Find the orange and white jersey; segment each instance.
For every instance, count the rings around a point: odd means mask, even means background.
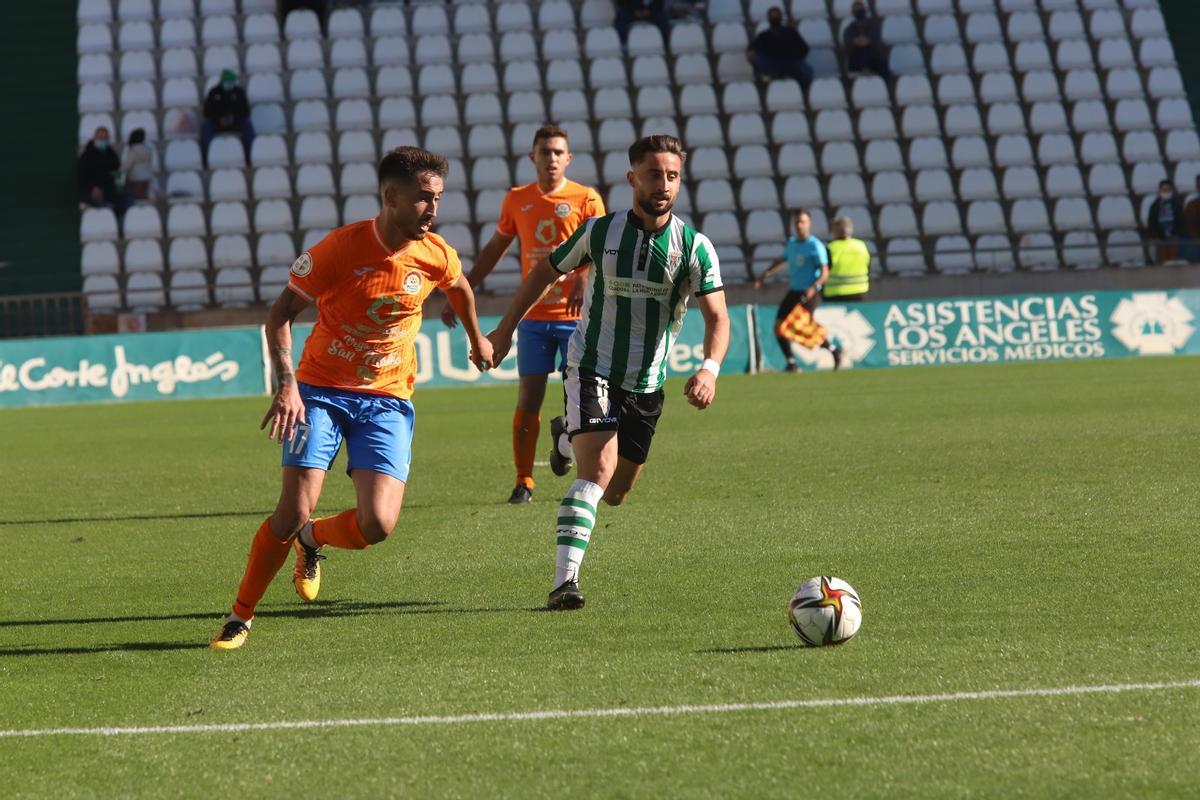
[[[417,368],[414,340],[422,321],[422,303],[435,288],[445,289],[455,284],[463,272],[458,255],[441,237],[431,232],[393,252],[381,238],[376,220],[370,219],[336,229],[302,255],[293,263],[288,288],[299,296],[318,305],[318,320],[306,343],[297,372],[297,380],[313,385],[408,399],[413,393]]]
[[[516,236],[520,238],[522,276],[526,275],[537,263],[563,242],[587,219],[606,214],[603,202],[596,190],[566,179],[558,188],[549,193],[543,193],[536,182],[511,189],[505,197],[496,231],[505,236]],[[567,301],[577,278],[569,274],[556,282],[537,305],[524,318],[536,321],[575,321],[580,316],[567,314]]]

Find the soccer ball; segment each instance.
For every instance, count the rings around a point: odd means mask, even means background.
[[[838,578],[829,576],[818,576],[805,581],[797,590],[788,605],[788,616],[793,629],[804,644],[811,647],[841,644],[851,639],[859,629],[862,619],[861,601],[856,591],[846,582]]]

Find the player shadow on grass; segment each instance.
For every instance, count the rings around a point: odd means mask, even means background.
[[[135,514],[119,516],[85,516],[30,519],[0,520],[0,527],[24,525],[48,525],[117,522],[156,521],[245,517],[263,518],[272,515],[272,510],[257,510],[255,511],[224,511],[183,513]],[[455,507],[462,508],[474,507],[481,508],[506,504],[489,501],[477,502],[414,502],[410,500],[403,505],[406,510]]]
[[[277,607],[258,611],[255,617],[294,618],[347,617],[377,615],[382,612],[403,615],[428,614],[457,614],[512,613],[544,609],[512,608],[472,608],[446,607],[445,601],[404,601],[366,602],[331,600],[293,608]],[[208,648],[207,642],[130,642],[68,647],[49,647],[43,648],[26,645],[0,649],[0,658],[18,656],[93,654],[111,652],[159,652]],[[214,621],[222,617],[218,612],[176,614],[33,620],[0,620],[0,627],[90,624],[192,620]]]
[[[14,520],[0,520],[0,526],[33,525],[51,525],[62,524],[173,520],[243,517],[263,517],[271,515],[272,511],[221,511],[214,512],[143,514],[116,516],[88,516]]]
[[[113,652],[155,652],[172,651],[207,648],[208,644],[204,642],[125,642],[119,643],[71,647],[53,647],[43,648],[27,646],[0,648],[0,658],[18,656],[98,654]]]
[[[268,606],[256,612],[256,617],[305,619],[327,617],[350,617],[389,613],[401,615],[507,613],[544,610],[545,608],[509,607],[477,608],[447,607],[446,601],[434,600],[378,601],[374,602],[339,600],[329,600],[298,606]],[[221,620],[222,613],[218,611],[172,614],[13,620],[0,619],[0,628],[11,627],[63,625],[86,625],[116,623],[200,620],[205,621]]]
[[[748,646],[741,647],[715,648],[705,649],[694,651],[697,654],[728,654],[751,653],[761,653],[810,649],[801,644],[788,644],[784,645]]]

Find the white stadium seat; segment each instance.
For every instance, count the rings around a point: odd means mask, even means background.
[[[256,204],[254,214],[254,229],[257,233],[280,232],[288,233],[294,229],[294,222],[290,205],[287,201],[280,199],[264,200]]]
[[[948,171],[943,169],[926,169],[917,173],[914,188],[916,199],[920,202],[926,202],[938,200],[954,200],[955,196],[953,185]]]
[[[249,197],[244,170],[238,169],[217,169],[210,176],[208,193],[209,199],[214,201],[223,200],[239,200],[244,201]]]
[[[161,244],[158,238],[153,239],[139,239],[128,242],[123,253],[123,264],[125,272],[163,272],[164,262]]]
[[[979,136],[962,136],[955,139],[953,143],[951,156],[954,167],[961,169],[970,167],[991,166],[991,156],[986,140]]]
[[[922,229],[926,235],[953,234],[960,234],[963,229],[958,204],[950,201],[934,201],[925,205],[922,214]]]
[[[266,166],[278,166],[287,165],[290,161],[286,142],[282,136],[276,135],[257,135],[252,143],[251,152],[251,162],[255,167]]]
[[[203,239],[199,237],[178,237],[171,240],[168,251],[167,261],[171,272],[195,270],[205,270],[208,266],[208,255]]]
[[[217,237],[212,247],[212,265],[218,270],[230,267],[246,267],[252,264],[252,257],[248,241],[245,236],[236,234],[228,234]]]
[[[197,310],[210,304],[210,298],[206,275],[198,268],[187,269],[176,272],[173,267],[168,289],[171,305],[182,310]]]
[[[138,272],[130,275],[126,285],[125,297],[127,305],[138,311],[150,311],[155,310],[165,305],[166,299],[164,294],[161,274],[157,272]]]

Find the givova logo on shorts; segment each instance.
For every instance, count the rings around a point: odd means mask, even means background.
[[[819,306],[814,314],[815,320],[826,328],[829,338],[842,349],[843,353],[842,369],[848,368],[863,360],[875,345],[874,333],[875,329],[859,310],[837,305]],[[822,348],[793,347],[793,352],[807,365],[817,368],[833,368],[832,354]]]
[[[1195,328],[1192,324],[1194,315],[1178,297],[1168,297],[1166,291],[1134,294],[1119,301],[1110,318],[1113,336],[1130,351],[1143,355],[1170,355],[1182,348],[1193,335]]]

